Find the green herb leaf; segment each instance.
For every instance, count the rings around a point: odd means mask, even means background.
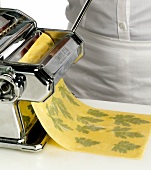
[[[63,103],[63,101],[59,98],[57,98],[53,97],[52,100],[53,105],[51,106],[53,106],[55,111],[57,111],[59,109],[66,119],[67,118],[73,120],[72,116],[71,115],[67,110],[67,109]]]
[[[98,117],[104,117],[109,115],[107,114],[106,114],[98,110],[89,109],[87,113],[93,116]]]
[[[85,123],[83,124],[96,123],[101,122],[104,120],[94,118],[92,117],[85,117],[77,116],[77,120],[80,122]]]
[[[66,86],[60,86],[59,88],[59,92],[60,91],[63,98],[67,97],[66,98],[70,101],[70,103],[74,105],[79,106],[79,104],[75,102],[75,101],[72,97],[71,95],[70,97],[70,92],[64,87]]]
[[[76,129],[77,131],[87,134],[90,132],[83,126],[78,125]]]
[[[131,151],[139,148],[142,146],[136,145],[135,144],[128,142],[130,141],[122,141],[117,144],[115,144],[114,148],[111,150],[113,151],[121,153],[128,153],[126,152]]]
[[[128,132],[132,129],[130,128],[122,128],[118,126],[114,128],[113,131],[114,132],[116,137],[124,138],[125,139],[129,137],[132,138],[140,138],[145,136],[138,132]]]
[[[61,131],[66,130],[74,130],[68,126],[68,125],[63,123],[63,120],[62,120],[58,118],[51,117],[52,120],[54,124],[54,127]]]
[[[32,124],[30,124],[30,122],[31,118],[28,116],[24,116],[23,114],[23,119],[24,125],[26,129],[26,130],[30,128]]]
[[[92,145],[96,145],[101,143],[97,141],[92,141],[91,139],[81,138],[76,137],[75,139],[77,144],[78,143],[79,143],[86,147],[91,147]]]
[[[102,127],[98,127],[93,125],[88,125],[82,126],[78,125],[76,129],[77,130],[80,132],[87,134],[89,134],[90,131],[96,131],[102,130],[106,129]]]
[[[53,103],[53,105],[49,107],[47,103],[46,106],[46,108],[48,112],[48,115],[51,116],[58,115],[58,109]]]
[[[28,107],[28,111],[29,109],[33,115],[35,113],[33,108],[31,104],[26,107]]]
[[[114,117],[112,117],[110,118],[115,119],[115,124],[120,125],[127,126],[131,126],[129,125],[133,124],[137,125],[150,123],[151,122],[138,118],[137,118],[133,115],[117,115]]]

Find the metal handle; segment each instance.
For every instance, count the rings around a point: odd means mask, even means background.
[[[79,14],[73,25],[71,29],[71,31],[75,32],[80,23],[88,8],[92,0],[87,0],[84,5]]]

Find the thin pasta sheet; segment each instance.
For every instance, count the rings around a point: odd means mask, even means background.
[[[149,139],[151,128],[151,115],[145,114],[137,114],[125,112],[112,111],[94,108],[84,104],[75,97],[69,90],[62,79],[56,84],[54,94],[50,97],[44,102],[38,103],[33,102],[31,103],[21,102],[23,115],[24,115],[24,110],[30,110],[34,111],[39,120],[46,131],[52,139],[65,148],[73,151],[77,151],[93,153],[110,156],[113,156],[129,158],[141,158],[145,150],[145,148]],[[30,49],[22,59],[21,61],[26,62],[34,63],[45,53],[48,48],[48,44],[53,44],[51,38],[50,39],[43,34],[39,37],[43,40],[42,41],[38,40],[38,45],[44,48],[43,53],[41,48],[38,48],[37,43],[33,44]],[[31,122],[30,118],[33,119],[30,113],[28,116],[26,111],[25,119],[29,118],[29,124]],[[37,51],[40,50],[40,53]]]

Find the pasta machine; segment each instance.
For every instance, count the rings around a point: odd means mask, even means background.
[[[38,151],[42,149],[49,138],[32,109],[30,102],[42,102],[52,95],[55,89],[57,83],[64,75],[71,65],[73,63],[84,55],[84,42],[75,31],[87,8],[90,3],[91,2],[87,0],[80,13],[71,30],[61,30],[41,28],[37,28],[37,24],[35,20],[26,14],[19,10],[7,8],[0,8],[0,147],[30,151]],[[54,44],[43,56],[42,60],[35,64],[24,63],[18,62],[42,33],[47,34],[53,40]],[[28,116],[24,116],[20,107],[20,102],[23,101],[29,103],[28,107],[34,119],[28,125]]]

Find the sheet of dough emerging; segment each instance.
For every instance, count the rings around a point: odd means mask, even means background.
[[[115,156],[129,158],[141,158],[144,152],[150,134],[151,128],[151,115],[136,114],[123,112],[111,111],[100,109],[96,109],[86,105],[82,103],[69,91],[64,82],[62,78],[55,88],[55,92],[47,101],[40,103],[32,103],[35,112],[42,125],[51,138],[55,140],[57,143],[66,148],[73,151],[78,151],[87,152],[105,155],[111,156]],[[34,44],[30,49],[33,53],[39,49]],[[26,59],[23,58],[25,62],[30,61],[30,53],[26,53]],[[47,46],[47,41],[42,40],[39,46]]]

